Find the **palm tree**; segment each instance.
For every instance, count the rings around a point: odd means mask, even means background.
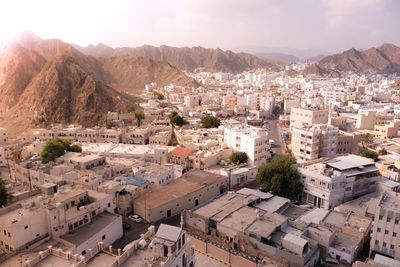
[[[137,126],[140,127],[141,123],[141,122],[145,117],[143,110],[139,109],[136,109],[132,112],[137,122]]]

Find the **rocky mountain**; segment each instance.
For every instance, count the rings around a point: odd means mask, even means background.
[[[333,69],[341,71],[350,71],[372,73],[382,73],[386,74],[393,73],[400,73],[400,48],[392,44],[385,44],[375,48],[375,47],[365,50],[358,50],[353,48],[342,53],[328,56],[319,61],[319,66],[325,69]]]
[[[297,57],[289,54],[279,53],[257,53],[256,56],[262,59],[264,59],[272,62],[276,64],[283,64],[283,65],[300,61],[301,60]]]
[[[80,49],[84,53],[98,58],[103,57],[108,57],[113,55],[124,56],[140,56],[149,58],[155,61],[166,61],[171,65],[181,70],[193,71],[198,68],[203,68],[208,71],[216,71],[236,73],[255,68],[267,68],[276,69],[275,65],[269,61],[262,59],[250,54],[244,53],[235,53],[229,50],[225,51],[218,49],[214,49],[199,47],[185,47],[181,48],[166,46],[165,45],[157,47],[147,45],[131,48],[126,47],[113,49],[102,44],[99,44],[95,46],[91,45]]]
[[[143,90],[145,84],[155,81],[161,86],[165,84],[173,83],[179,85],[198,86],[193,80],[177,69],[166,62],[141,57],[117,55],[106,58],[97,59],[82,53],[70,45],[58,40],[43,40],[37,37],[28,35],[16,41],[0,54],[0,118],[0,125],[19,130],[34,126],[43,126],[52,123],[77,123],[87,126],[93,126],[103,122],[108,111],[128,112],[137,106],[140,99],[134,96],[139,90]]]

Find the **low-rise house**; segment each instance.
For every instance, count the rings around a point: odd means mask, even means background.
[[[170,184],[152,189],[147,193],[133,200],[134,209],[134,213],[140,216],[148,222],[153,222],[179,214],[183,209],[189,209],[202,204],[210,200],[215,198],[224,193],[228,190],[228,181],[227,177],[220,175],[198,170],[193,170],[186,173],[181,177],[176,179]]]

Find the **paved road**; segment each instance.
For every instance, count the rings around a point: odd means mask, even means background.
[[[269,138],[269,139],[273,139],[275,142],[275,143],[271,148],[272,152],[276,155],[280,155],[284,154],[284,143],[281,137],[281,134],[278,120],[269,120],[265,123],[267,123]]]
[[[131,221],[127,219],[125,221],[131,228],[128,230],[124,230],[124,236],[119,239],[112,244],[113,248],[119,249],[117,248],[123,248],[128,244],[133,241],[139,239],[141,234],[145,233],[150,225],[154,225],[156,229],[155,228],[156,232],[158,228],[161,223],[169,224],[170,225],[179,226],[180,224],[180,215],[177,215],[151,224],[142,222],[143,223],[136,223]]]

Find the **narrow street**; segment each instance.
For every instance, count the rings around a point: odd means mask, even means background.
[[[279,120],[269,120],[266,122],[268,131],[269,139],[271,139],[275,141],[275,142],[271,147],[271,151],[272,151],[274,155],[280,155],[284,154],[284,147],[285,145],[283,140],[282,139],[281,133],[279,125]]]

